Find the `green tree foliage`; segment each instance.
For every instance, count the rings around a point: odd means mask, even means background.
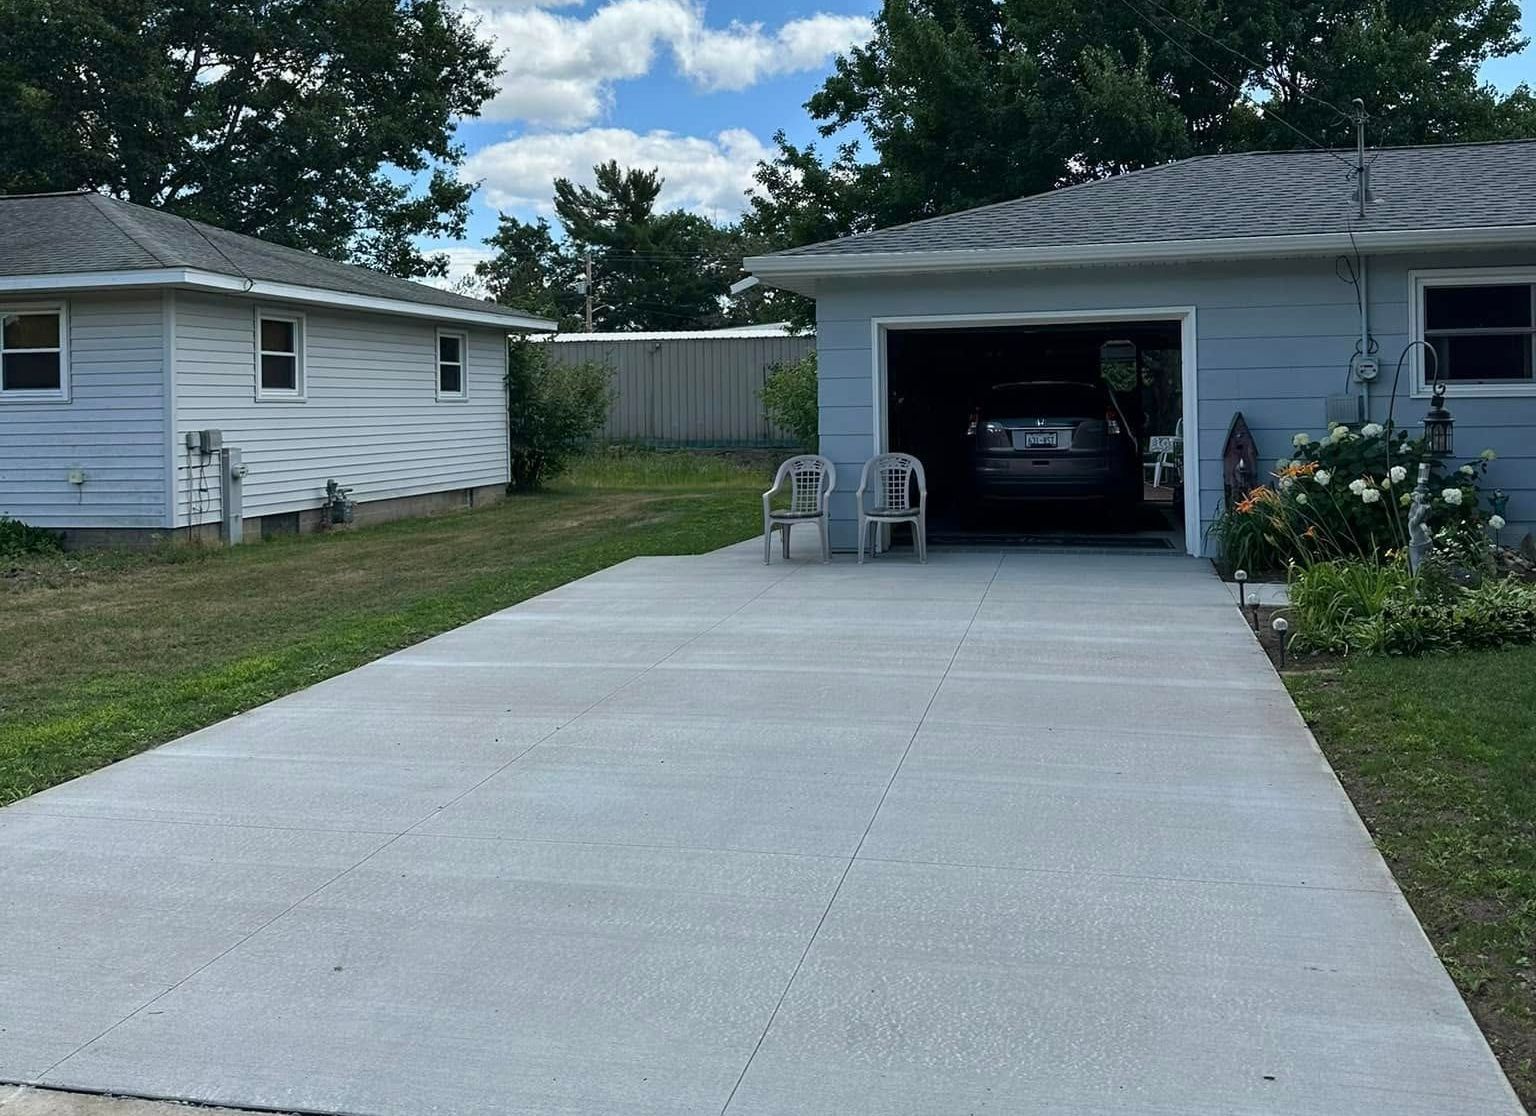
[[[782,363],[772,368],[759,394],[767,416],[773,424],[791,433],[800,445],[813,451],[817,446],[819,435],[817,357],[814,351],[797,361]]]
[[[757,174],[763,193],[747,222],[755,233],[787,245],[967,208],[1202,153],[1306,145],[1293,127],[1327,145],[1353,145],[1353,125],[1335,109],[1361,97],[1371,117],[1370,140],[1377,145],[1536,135],[1536,104],[1525,86],[1506,96],[1477,79],[1481,62],[1522,50],[1517,0],[1103,0],[885,0],[869,44],[849,51],[806,106],[826,137],[856,126],[868,136],[874,161],[845,145],[830,158],[779,139],[778,153]]]
[[[612,399],[612,371],[600,364],[563,364],[551,359],[548,344],[523,338],[510,342],[507,377],[511,488],[533,490],[560,473],[571,457],[582,450],[604,421]]]
[[[91,188],[291,246],[409,276],[442,273],[443,261],[423,257],[414,238],[462,236],[472,186],[455,178],[464,153],[453,137],[457,118],[474,115],[493,91],[498,62],[459,7],[437,0],[0,0],[0,192]]]
[[[496,250],[493,257],[477,265],[475,273],[496,301],[556,318],[567,329],[583,328],[587,255],[591,256],[593,324],[596,331],[703,329],[783,318],[793,295],[759,288],[742,296],[728,297],[729,285],[742,276],[741,259],[766,243],[739,225],[720,225],[682,209],[656,211],[664,181],[656,169],[622,168],[613,161],[595,167],[593,188],[560,178],[555,181],[555,207],[563,235],[558,239],[545,219],[530,224],[503,213],[497,233],[485,242]]]

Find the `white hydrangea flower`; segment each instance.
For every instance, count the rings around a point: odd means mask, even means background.
[[[1441,495],[1444,502],[1452,506],[1460,506],[1463,500],[1463,494],[1460,488],[1447,487],[1442,490]]]
[[[1412,502],[1412,494],[1404,491],[1399,498],[1399,504],[1403,507],[1409,507]]]
[[[1506,525],[1506,520],[1501,516],[1496,514],[1491,516],[1488,521],[1488,526],[1495,531],[1503,529]]]
[[[1496,459],[1497,455],[1491,448],[1482,451],[1480,457],[1482,460],[1490,462]]]
[[[1475,475],[1475,468],[1469,464],[1465,464],[1460,467],[1458,471],[1464,475],[1470,477]]]
[[[1288,476],[1280,478],[1279,486],[1282,491],[1288,491],[1294,486],[1295,482],[1294,478]]]
[[[1296,495],[1296,502],[1300,505],[1305,505],[1309,502],[1309,498],[1306,493],[1303,492]]]
[[[1400,483],[1406,479],[1407,475],[1407,469],[1399,465],[1397,466],[1392,466],[1389,472],[1390,480],[1394,483]]]
[[[1276,460],[1274,468],[1276,473],[1282,472],[1293,464],[1292,458],[1286,457],[1281,457]]]
[[[1384,427],[1380,424],[1372,422],[1363,426],[1359,432],[1361,437],[1366,438],[1372,438],[1380,436],[1384,431]]]
[[[1311,435],[1301,432],[1294,435],[1292,440],[1295,447],[1300,448],[1304,447],[1312,443]]]
[[[1337,443],[1342,441],[1351,436],[1351,433],[1347,427],[1343,425],[1336,425],[1330,432],[1329,437],[1330,441]]]
[[[1320,486],[1326,487],[1331,482],[1331,474],[1326,470],[1319,470],[1313,474],[1313,480]]]
[[[1369,505],[1379,502],[1381,498],[1381,492],[1375,489],[1367,488],[1360,493],[1360,497],[1363,503]]]
[[[1362,478],[1358,478],[1350,482],[1348,487],[1351,492],[1358,496],[1365,490],[1367,486],[1366,481]]]

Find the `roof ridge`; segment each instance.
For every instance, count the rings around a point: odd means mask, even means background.
[[[120,204],[117,199],[107,197],[95,191],[83,191],[84,195],[101,215],[131,242],[145,252],[162,267],[174,266],[173,261],[166,259],[162,253],[151,246],[153,242],[148,233],[141,229],[137,230],[140,235],[135,235],[135,229],[131,227],[126,214],[115,212]],[[152,243],[145,243],[146,238]]]
[[[1204,153],[1103,177],[1014,197],[950,212],[921,218],[803,245],[784,251],[794,253],[806,248],[847,241],[873,234],[905,229],[944,219],[962,213],[966,214],[979,213],[1036,199],[1054,196],[1129,178],[1167,170],[1178,166],[1222,157],[1219,153]]]

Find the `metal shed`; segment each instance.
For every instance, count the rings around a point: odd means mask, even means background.
[[[784,323],[711,330],[591,334],[583,333],[557,334],[547,339],[557,360],[570,364],[595,361],[614,370],[615,400],[599,437],[604,440],[658,446],[706,448],[789,446],[794,438],[767,421],[758,394],[773,366],[797,360],[815,351],[814,334],[793,335]]]

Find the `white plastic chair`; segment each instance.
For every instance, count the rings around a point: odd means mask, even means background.
[[[1148,456],[1144,463],[1145,469],[1151,473],[1151,482],[1154,487],[1162,487],[1163,474],[1165,470],[1172,472],[1177,477],[1182,477],[1183,423],[1182,418],[1176,423],[1175,431],[1172,436],[1161,436],[1150,439]]]
[[[771,488],[763,494],[764,562],[770,565],[773,531],[781,532],[784,558],[789,559],[791,528],[798,523],[815,523],[819,532],[823,562],[830,561],[829,516],[829,497],[836,484],[836,471],[832,461],[820,455],[800,455],[784,461],[777,471]],[[772,498],[783,489],[787,480],[790,486],[790,503],[788,509],[775,509],[771,507]]]
[[[914,545],[920,562],[926,563],[926,480],[923,467],[917,457],[900,453],[888,453],[875,456],[864,465],[856,498],[858,514],[858,563],[863,564],[867,533],[870,528],[877,530],[889,524],[907,522],[913,525]],[[866,510],[865,495],[874,478],[877,504]],[[917,504],[912,503],[911,490],[914,477],[918,491]]]

